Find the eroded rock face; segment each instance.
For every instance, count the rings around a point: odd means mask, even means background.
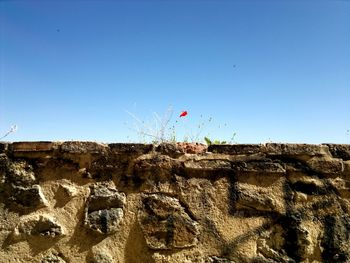
[[[34,209],[46,206],[47,202],[43,194],[40,186],[37,182],[32,166],[25,161],[21,160],[12,162],[3,154],[0,158],[0,172],[2,175],[2,185],[3,193],[6,199],[6,201],[12,208],[17,209]]]
[[[182,143],[153,145],[135,144],[107,144],[74,141],[70,142],[30,142],[0,143],[0,262],[50,262],[149,263],[281,263],[311,263],[350,262],[350,146],[333,144],[317,145],[304,144],[212,145],[207,148],[203,145]]]
[[[340,216],[332,216],[330,215],[325,217],[325,227],[323,239],[321,244],[322,248],[322,255],[326,263],[327,262],[350,262],[350,216],[347,214]]]
[[[193,246],[197,244],[199,231],[197,222],[193,220],[185,210],[185,209],[176,198],[160,194],[151,194],[149,195],[144,195],[142,199],[142,207],[138,214],[139,222],[148,246],[152,249],[164,249],[185,248]]]
[[[60,253],[51,253],[47,255],[41,260],[41,263],[66,263],[66,261],[58,254]]]
[[[54,219],[44,215],[40,215],[38,216],[30,216],[25,218],[17,225],[12,234],[12,235],[15,240],[20,240],[25,239],[28,237],[37,237],[52,238],[63,237],[64,233],[63,227]]]
[[[126,199],[125,193],[120,193],[113,185],[103,184],[95,184],[90,188],[91,192],[86,205],[85,214],[85,226],[90,229],[98,233],[103,234],[112,234],[116,232],[123,218],[124,214],[123,210]]]
[[[216,256],[212,256],[208,258],[205,261],[205,263],[235,263],[235,262],[225,258],[223,258]]]
[[[98,251],[93,253],[93,258],[91,263],[113,263],[115,262],[110,254],[104,251]]]

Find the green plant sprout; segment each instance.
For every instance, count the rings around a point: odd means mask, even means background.
[[[236,143],[234,139],[236,135],[236,133],[233,133],[233,136],[232,136],[230,141],[226,142],[228,141],[213,140],[213,141],[207,137],[205,135],[204,139],[205,143],[209,146],[210,145],[215,145],[230,144]]]

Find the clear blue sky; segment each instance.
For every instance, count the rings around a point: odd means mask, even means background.
[[[5,140],[88,140],[108,142],[138,141],[136,133],[131,130],[134,120],[126,111],[130,111],[147,123],[151,120],[153,112],[163,115],[169,106],[174,108],[173,123],[183,109],[188,111],[186,118],[181,118],[177,132],[179,141],[190,129],[194,134],[202,116],[206,126],[199,137],[209,134],[212,139],[230,139],[233,132],[237,133],[235,140],[239,143],[290,142],[320,143],[325,142],[350,143],[350,16],[350,1],[282,1],[160,1],[0,1],[1,52],[0,93],[0,135],[5,133],[12,124],[17,124],[20,129]],[[213,121],[206,122],[211,116]]]

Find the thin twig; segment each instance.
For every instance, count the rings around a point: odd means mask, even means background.
[[[18,128],[17,125],[12,125],[14,126],[11,126],[10,130],[5,133],[1,138],[0,136],[0,140],[4,139],[6,137],[10,134],[16,132]]]

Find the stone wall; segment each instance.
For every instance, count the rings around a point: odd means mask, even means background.
[[[200,263],[259,262],[350,262],[350,145],[265,144],[261,145],[212,145],[207,149],[204,145],[176,144],[149,145],[141,144],[101,144],[89,142],[18,142],[0,145],[0,262],[69,262],[73,263],[94,262],[104,263],[119,262],[134,263],[196,262]]]

